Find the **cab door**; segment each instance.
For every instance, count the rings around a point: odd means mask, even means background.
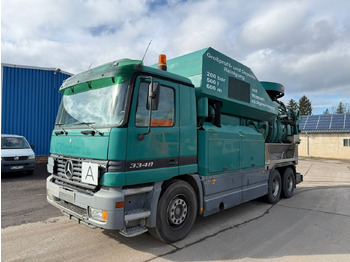
[[[179,163],[179,115],[178,111],[179,99],[178,84],[155,78],[139,76],[135,82],[134,91],[129,119],[127,143],[127,153],[125,167],[126,172],[125,181],[127,185],[144,183],[168,179],[177,175],[179,171],[178,167]],[[147,104],[148,92],[148,88],[151,81],[159,83],[159,104],[157,109],[152,111],[150,132],[147,134],[149,122],[149,107]]]

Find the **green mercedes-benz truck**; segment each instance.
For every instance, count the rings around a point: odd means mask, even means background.
[[[281,84],[270,82],[260,82],[249,68],[211,48],[207,48],[167,61],[165,55],[160,55],[158,65],[146,66],[139,60],[121,59],[73,76],[63,83],[58,91],[63,95],[52,136],[47,168],[50,175],[47,179],[47,200],[70,218],[90,227],[117,230],[126,237],[136,236],[147,231],[161,240],[170,243],[183,239],[190,231],[198,216],[207,216],[265,195],[268,202],[277,203],[281,197],[290,198],[296,186],[304,177],[295,170],[298,162],[299,126],[298,112],[289,111],[278,99],[284,95],[284,88]]]

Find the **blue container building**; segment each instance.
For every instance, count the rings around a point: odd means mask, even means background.
[[[56,116],[61,100],[61,95],[57,92],[63,81],[72,75],[57,68],[45,68],[13,65],[9,64],[1,64],[2,75],[2,82],[1,89],[2,96],[1,134],[13,134],[25,136],[30,144],[35,145],[34,150],[37,156],[48,156],[49,154],[51,133],[54,126]]]

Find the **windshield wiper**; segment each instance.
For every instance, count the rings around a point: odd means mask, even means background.
[[[68,132],[61,126],[65,125],[62,123],[58,123],[54,125],[59,127],[64,131],[55,131],[55,135],[57,136],[61,134],[68,135]]]
[[[85,125],[92,129],[92,131],[81,131],[82,134],[92,134],[90,135],[94,136],[96,132],[97,133],[101,136],[105,135],[104,134],[104,133],[97,130],[93,125],[96,122],[80,122],[75,125]]]

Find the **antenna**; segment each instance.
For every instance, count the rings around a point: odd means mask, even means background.
[[[144,59],[148,50],[150,45],[152,41],[151,39],[147,47],[143,57],[142,59],[142,63]]]
[[[91,61],[89,68],[88,66],[88,70],[91,68],[92,64],[92,63]]]

